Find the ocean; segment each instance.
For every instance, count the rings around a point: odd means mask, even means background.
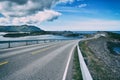
[[[96,31],[71,31],[75,33],[86,34],[92,34],[98,32]]]
[[[9,41],[22,40],[31,40],[44,39],[76,39],[72,37],[68,37],[53,35],[43,35],[31,36],[19,37],[13,38],[7,37],[3,37],[4,34],[7,34],[5,33],[0,33],[0,41]],[[85,34],[92,34],[98,32],[96,31],[73,31],[74,33]],[[11,43],[12,47],[23,45],[27,44],[24,42],[22,43],[16,43],[12,44]],[[0,44],[0,48],[3,48],[8,47],[8,44]],[[120,34],[120,31],[109,31],[111,32]],[[77,37],[77,39],[78,39],[78,38]]]
[[[70,38],[62,36],[50,35],[43,35],[31,36],[19,37],[13,38],[7,37],[3,37],[1,33],[0,35],[0,41],[6,41],[19,40],[30,40],[43,39],[73,39],[71,38]]]
[[[64,37],[64,36],[56,36],[56,35],[38,35],[38,36],[25,36],[25,37],[16,37],[17,38],[3,37],[2,35],[3,35],[3,33],[0,34],[0,41],[16,41],[16,40],[38,40],[39,39],[40,40],[40,39],[72,39],[72,38]],[[11,47],[23,46],[23,45],[26,45],[26,42],[14,42],[14,43],[10,43]],[[9,44],[8,43],[0,43],[0,49],[3,49],[3,48],[8,48]],[[34,41],[29,42],[28,44],[36,44],[36,42]],[[39,43],[43,43],[43,41],[40,41]],[[4,33],[5,34],[5,33]]]
[[[0,41],[4,41],[15,40],[31,40],[35,39],[33,40],[38,39],[73,39],[73,37],[67,37],[54,35],[44,35],[32,36],[18,37],[15,38],[3,37],[4,33],[5,34],[7,33],[0,32]],[[71,32],[82,34],[92,34],[98,32],[96,31],[73,31]],[[120,31],[109,31],[111,32],[120,34]]]
[[[111,32],[116,33],[120,34],[120,31],[113,31]]]

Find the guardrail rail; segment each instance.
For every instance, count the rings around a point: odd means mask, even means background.
[[[36,40],[20,40],[6,41],[0,41],[0,49],[4,48],[8,48],[15,47],[28,45],[35,44],[44,43],[49,42],[58,41],[71,40],[69,39],[38,39]]]
[[[82,74],[83,80],[93,80],[93,79],[91,75],[85,62],[79,47],[79,45],[77,45],[77,49],[79,58],[80,66]]]

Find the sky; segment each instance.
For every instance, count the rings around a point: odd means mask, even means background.
[[[119,31],[120,29],[120,0],[0,0],[0,25],[23,25],[21,24],[35,25],[44,30],[55,31],[61,31],[65,30],[76,31]]]

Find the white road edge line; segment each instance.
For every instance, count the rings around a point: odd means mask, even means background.
[[[66,67],[64,72],[62,80],[66,80],[67,72],[69,67],[70,61],[72,57],[73,52],[76,45],[74,45],[74,46],[70,52],[70,53]]]

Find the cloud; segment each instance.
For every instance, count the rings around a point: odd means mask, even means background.
[[[0,12],[1,12],[0,14],[4,16],[5,17],[0,17],[0,23],[3,24],[16,24],[25,23],[23,24],[28,23],[26,24],[40,23],[46,21],[52,21],[58,18],[58,17],[62,14],[53,10],[50,9],[57,4],[66,2],[70,2],[74,0],[0,0]]]
[[[28,0],[0,0],[1,2],[8,1],[13,2],[19,4],[23,4],[27,3]]]
[[[36,14],[29,16],[18,18],[14,18],[12,22],[12,23],[17,24],[21,23],[22,24],[28,23],[29,24],[36,24],[34,23],[38,24],[39,22],[39,24],[45,21],[52,21],[58,18],[61,14],[61,13],[53,11],[54,10],[44,10],[44,11],[36,13]]]
[[[49,9],[47,10],[52,9],[50,8],[58,3],[63,2],[71,2],[74,0],[0,0],[0,13],[1,11],[3,15],[11,17],[22,17],[27,15],[31,15],[36,13],[40,11],[44,11],[45,9]]]
[[[40,11],[43,11],[45,9],[49,9],[59,1],[60,0],[0,0],[0,13],[1,11],[3,15],[11,17],[22,17],[27,15],[31,15],[36,13]]]
[[[10,23],[10,20],[4,17],[1,17],[0,20],[0,24],[4,24],[2,25]]]
[[[81,4],[77,7],[82,8],[87,6],[87,4]]]
[[[39,24],[45,21],[52,21],[58,18],[61,14],[61,13],[51,10],[43,10],[45,11],[41,11],[35,14],[23,17],[7,18],[5,17],[0,18],[0,23],[3,24],[11,24],[11,23],[15,25],[20,24]]]
[[[60,0],[60,2],[69,3],[71,3],[75,1],[76,0]]]

